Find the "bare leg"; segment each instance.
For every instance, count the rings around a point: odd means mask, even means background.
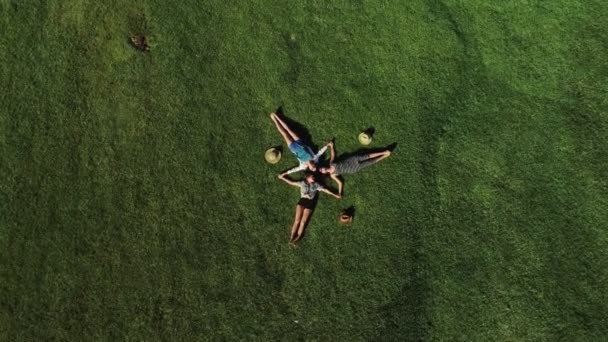
[[[382,160],[390,156],[391,152],[387,149],[386,151],[374,153],[371,153],[367,155],[363,155],[359,157],[358,162],[359,162],[356,170],[354,171],[359,171],[364,168],[377,163]]]
[[[299,136],[292,130],[291,129],[279,116],[275,114],[274,117],[274,118],[289,134],[292,138],[294,140],[298,140],[299,138]]]
[[[277,117],[276,114],[272,113],[271,115],[271,119],[272,119],[281,135],[283,136],[288,146],[295,140],[291,137],[291,136],[288,131],[285,130],[281,124],[277,121]]]
[[[368,154],[368,159],[378,159],[375,161],[379,161],[388,157],[389,155],[390,157],[391,151],[389,150],[385,150],[385,151],[373,153]]]
[[[291,229],[290,240],[290,242],[294,240],[297,229],[299,226],[301,219],[303,211],[303,207],[301,205],[297,205],[296,208],[295,218],[294,223]]]
[[[303,235],[303,233],[305,229],[309,219],[312,212],[312,210],[310,209],[304,209],[303,212],[298,231],[297,236],[297,238],[293,241],[296,242],[300,241]]]

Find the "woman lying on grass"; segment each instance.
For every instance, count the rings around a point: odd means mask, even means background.
[[[353,174],[368,166],[372,165],[390,156],[392,152],[388,149],[378,152],[354,155],[339,161],[335,161],[335,151],[333,141],[328,144],[330,148],[330,163],[329,167],[324,167],[320,168],[320,173],[327,174],[338,184],[338,192],[341,196],[343,187],[343,183],[338,176],[344,174]]]
[[[290,239],[290,243],[296,244],[302,237],[304,230],[314,207],[314,200],[319,190],[338,199],[342,197],[338,194],[336,194],[325,188],[320,183],[316,182],[313,174],[309,172],[306,173],[304,180],[296,181],[286,178],[287,172],[285,172],[278,175],[278,178],[290,185],[299,187],[300,191],[301,197],[296,206],[295,220],[291,230]]]
[[[290,174],[299,171],[308,169],[312,171],[316,171],[316,167],[315,164],[327,149],[329,144],[321,148],[315,155],[311,148],[305,144],[295,132],[275,113],[271,113],[270,115],[278,130],[284,138],[290,151],[294,154],[299,161],[300,165],[287,171],[286,174]]]

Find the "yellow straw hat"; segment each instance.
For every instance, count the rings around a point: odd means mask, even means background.
[[[265,152],[265,159],[268,163],[272,164],[276,164],[277,163],[281,160],[281,151],[274,147],[269,149]]]
[[[358,138],[359,142],[363,145],[368,145],[372,142],[372,138],[371,135],[366,132],[361,132],[358,136]]]

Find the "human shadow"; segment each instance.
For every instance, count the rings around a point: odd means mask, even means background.
[[[293,131],[297,134],[304,144],[308,145],[316,151],[318,150],[318,145],[313,144],[312,136],[309,130],[303,124],[288,117],[284,113],[283,106],[280,106],[275,112],[289,127]]]

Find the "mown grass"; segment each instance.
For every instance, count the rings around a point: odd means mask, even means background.
[[[370,1],[234,2],[88,1],[23,2],[0,0],[0,280],[0,340],[112,340],[273,339],[296,340],[605,340],[608,336],[608,296],[607,105],[608,5],[601,1],[445,1],[375,2]],[[364,128],[375,127],[374,148],[397,142],[395,154],[390,159],[346,180],[345,197],[341,202],[322,197],[299,250],[286,245],[298,192],[277,181],[276,174],[296,162],[288,153],[278,167],[263,163],[264,149],[282,142],[267,114],[281,105],[291,118],[306,126],[317,145],[334,136],[340,153],[359,149],[355,135]],[[147,55],[128,46],[130,33],[148,34],[152,47]],[[337,226],[337,211],[352,205],[356,210],[355,222],[349,229]]]

